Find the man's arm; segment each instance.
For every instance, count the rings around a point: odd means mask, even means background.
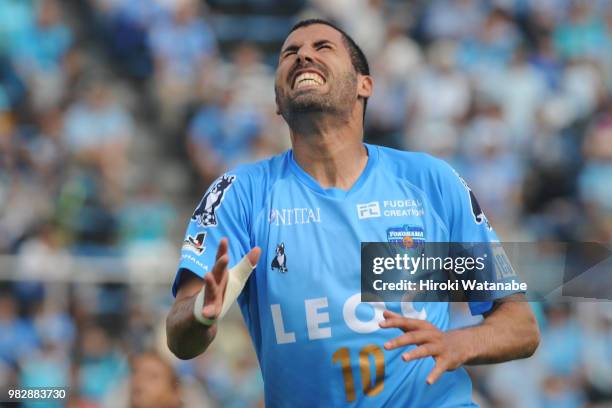
[[[174,303],[167,317],[166,323],[167,341],[168,346],[174,355],[181,359],[191,359],[202,353],[210,345],[216,334],[216,325],[209,326],[205,326],[195,320],[193,313],[194,305],[195,300],[203,284],[203,280],[192,274],[186,276],[183,280],[179,289]]]
[[[183,274],[183,278],[179,285],[175,302],[170,311],[166,321],[167,343],[170,350],[180,359],[191,359],[205,351],[212,342],[217,332],[217,326],[216,322],[209,326],[204,325],[196,320],[194,316],[194,305],[203,285],[206,284],[203,307],[200,314],[206,319],[216,321],[222,310],[230,273],[228,269],[228,244],[227,239],[221,239],[212,273],[207,273],[202,280],[194,274]],[[246,257],[251,265],[256,265],[260,255],[260,248],[253,248]],[[244,284],[243,281],[241,286],[233,291],[235,297]],[[228,302],[236,300],[228,298]]]
[[[517,359],[531,357],[539,345],[540,337],[538,325],[529,303],[525,301],[523,294],[516,294],[494,303],[493,309],[485,314],[484,322],[475,326],[452,331],[459,341],[466,342],[462,346],[467,352],[467,357],[464,364],[492,364]]]
[[[539,331],[537,323],[528,303],[519,294],[497,301],[491,311],[486,314],[483,322],[475,326],[444,332],[429,322],[422,320],[407,318],[389,311],[384,312],[385,321],[380,322],[380,328],[399,328],[405,333],[385,343],[385,349],[390,350],[416,344],[418,347],[401,355],[404,361],[409,361],[430,356],[434,358],[437,364],[427,378],[427,383],[432,384],[446,371],[453,370],[465,364],[478,364],[497,363],[531,356],[535,351],[539,343]]]

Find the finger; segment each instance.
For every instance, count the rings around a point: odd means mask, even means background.
[[[398,313],[390,311],[391,310],[384,310],[383,312],[383,316],[386,320],[387,319],[394,317],[404,317]]]
[[[227,270],[228,259],[226,255],[224,255],[214,265],[212,272],[208,273],[204,276],[205,290],[205,305],[217,302],[222,302],[228,273]]]
[[[388,341],[383,345],[386,350],[392,350],[397,348],[406,346],[411,345],[420,345],[429,342],[437,337],[438,334],[436,332],[425,330],[418,330],[405,333],[395,338]]]
[[[228,242],[227,238],[222,238],[220,241],[215,260],[217,261],[220,257],[227,253],[228,247]]]
[[[229,262],[229,258],[227,254],[224,254],[216,261],[213,267],[212,272],[212,276],[214,279],[216,284],[219,285],[223,279],[225,274],[227,276],[227,267]]]
[[[218,288],[218,292],[220,295],[221,300],[220,303],[222,304],[225,297],[225,295],[227,284],[229,280],[229,271],[227,268],[227,264],[226,262],[225,267],[222,271],[221,276],[221,280],[217,282]]]
[[[396,317],[390,317],[380,322],[379,325],[382,328],[398,328],[404,331],[422,329],[428,329],[429,327],[427,323],[423,321],[418,319],[413,319],[400,316]]]
[[[441,376],[445,372],[447,371],[447,367],[445,362],[443,360],[439,359],[438,359],[434,367],[428,376],[426,380],[427,384],[431,385],[435,383]]]
[[[212,273],[209,273],[204,276],[205,291],[204,300],[204,304],[202,309],[202,313],[205,318],[212,319],[216,318],[216,317],[220,311],[221,303],[222,299],[219,287],[212,275]]]
[[[402,359],[407,362],[418,359],[437,355],[437,349],[432,343],[427,343],[416,348],[410,351],[406,352],[402,354]]]
[[[254,267],[256,266],[259,260],[261,253],[261,248],[257,247],[255,247],[251,249],[247,255],[248,260],[251,266]]]

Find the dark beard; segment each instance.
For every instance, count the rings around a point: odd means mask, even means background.
[[[351,72],[347,72],[336,81],[327,94],[322,94],[307,90],[294,96],[293,98],[288,97],[278,86],[275,86],[276,101],[281,115],[289,125],[296,117],[296,115],[312,113],[329,113],[340,114],[344,112],[349,112],[352,108],[352,104],[356,102],[355,94],[356,96],[357,77],[355,73]]]

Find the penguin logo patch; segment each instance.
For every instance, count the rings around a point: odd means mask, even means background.
[[[198,225],[205,227],[216,227],[218,222],[217,221],[216,212],[224,198],[225,194],[236,178],[234,175],[223,175],[218,179],[204,196],[192,216],[191,220],[197,221]]]

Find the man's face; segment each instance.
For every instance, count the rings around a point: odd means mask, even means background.
[[[359,77],[352,64],[351,59],[340,32],[326,25],[320,24],[314,24],[296,30],[289,35],[282,47],[276,74],[275,86],[276,100],[279,113],[287,120],[295,113],[318,112],[341,112],[351,110],[356,102],[358,95],[358,83]]]
[[[180,398],[178,389],[172,382],[172,376],[167,367],[157,359],[149,356],[141,356],[133,363],[130,387],[130,399],[132,408],[148,408],[159,407],[167,408],[179,406],[179,402]]]

